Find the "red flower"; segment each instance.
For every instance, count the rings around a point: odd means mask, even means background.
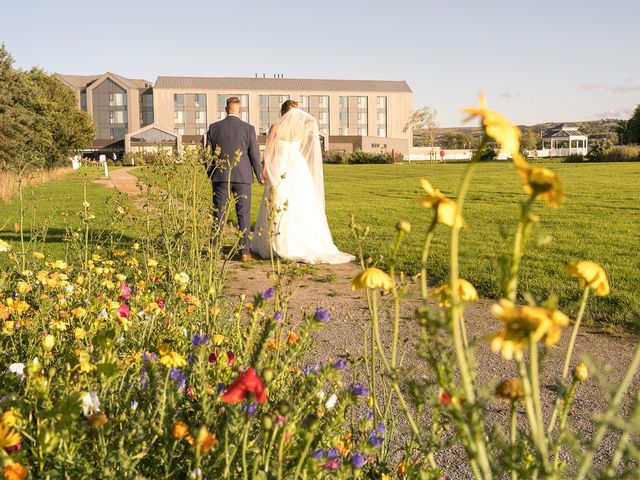
[[[448,406],[452,403],[452,399],[451,395],[447,392],[443,390],[441,390],[439,394],[439,403],[444,406]]]
[[[241,374],[228,388],[221,398],[223,402],[232,403],[238,403],[246,400],[252,395],[258,403],[264,403],[267,398],[267,393],[261,380],[256,373],[254,369],[250,367]]]
[[[160,298],[155,301],[160,309],[164,309],[165,305],[163,298]]]
[[[117,311],[120,317],[125,318],[129,318],[130,314],[130,310],[128,306],[125,304],[121,304]]]

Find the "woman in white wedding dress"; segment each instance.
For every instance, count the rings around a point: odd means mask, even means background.
[[[355,256],[339,251],[333,242],[325,214],[322,157],[318,126],[315,118],[297,107],[297,102],[289,100],[282,105],[281,118],[270,129],[264,156],[264,175],[266,185],[254,231],[251,249],[262,258],[270,258],[271,254],[295,261],[313,264],[318,263],[338,264],[353,261]]]

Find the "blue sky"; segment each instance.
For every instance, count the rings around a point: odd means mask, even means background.
[[[342,0],[202,1],[76,0],[4,2],[0,36],[20,67],[40,66],[50,72],[92,74],[112,71],[129,77],[153,80],[159,75],[210,76],[248,76],[279,73],[291,78],[406,79],[413,91],[415,108],[428,105],[438,110],[441,126],[462,125],[461,107],[476,103],[476,93],[483,90],[491,107],[499,110],[520,125],[548,121],[591,120],[606,117],[628,118],[640,99],[640,27],[640,0],[581,1],[551,0],[524,1]]]

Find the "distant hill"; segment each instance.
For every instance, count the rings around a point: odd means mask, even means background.
[[[620,121],[616,119],[603,119],[601,120],[569,122],[549,122],[527,126],[528,125],[518,125],[523,130],[533,129],[538,137],[544,130],[561,123],[570,123],[578,126],[579,130],[594,139],[608,137],[615,133]],[[434,129],[434,143],[438,145],[438,140],[447,134],[456,133],[464,133],[469,134],[476,138],[480,138],[482,134],[482,127],[472,126],[474,127],[447,127]],[[414,145],[418,146],[428,141],[428,132],[424,129],[416,129],[414,132]]]

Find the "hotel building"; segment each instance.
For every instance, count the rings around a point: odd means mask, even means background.
[[[154,86],[147,80],[128,79],[108,72],[97,76],[55,75],[76,92],[79,107],[91,115],[97,127],[97,139],[87,150],[98,153],[117,153],[142,151],[160,146],[175,148],[202,142],[209,124],[225,117],[225,107],[228,96],[238,96],[242,105],[242,118],[256,128],[259,143],[264,144],[270,126],[280,117],[280,104],[289,99],[298,101],[301,108],[313,115],[317,120],[325,149],[350,152],[359,149],[371,152],[395,151],[407,154],[411,148],[412,130],[403,131],[412,110],[412,92],[405,81],[337,80],[273,78],[199,77],[158,77]]]

